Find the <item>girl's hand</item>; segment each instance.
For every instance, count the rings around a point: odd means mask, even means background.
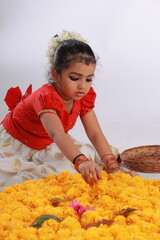
[[[120,171],[123,173],[129,174],[133,177],[136,176],[140,176],[134,171],[127,171],[121,168]]]
[[[98,180],[102,179],[102,175],[101,170],[98,166],[94,161],[86,161],[82,162],[79,166],[79,171],[82,175],[82,176],[87,183],[91,185],[92,185],[98,182]]]
[[[128,171],[121,168],[120,167],[120,166],[116,158],[112,156],[113,157],[108,157],[106,161],[103,163],[105,163],[106,171],[109,173],[113,173],[120,172],[124,173],[129,174],[133,177],[135,176],[139,176],[136,172],[132,171]]]
[[[119,171],[120,171],[120,165],[117,160],[114,156],[115,155],[109,155],[108,157],[107,155],[103,161],[105,165],[106,171],[109,173],[115,173]]]

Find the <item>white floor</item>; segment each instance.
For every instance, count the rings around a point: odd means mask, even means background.
[[[139,176],[143,177],[145,179],[160,179],[160,173],[151,173],[137,172]],[[126,170],[130,170],[126,168],[125,168],[122,163],[121,166],[121,167],[125,169]]]
[[[139,175],[146,179],[160,179],[160,173],[138,173]]]

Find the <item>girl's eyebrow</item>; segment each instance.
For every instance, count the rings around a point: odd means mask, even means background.
[[[74,72],[70,72],[69,74],[75,74],[81,76],[87,77],[94,76],[94,74],[92,74],[85,76],[82,74]]]

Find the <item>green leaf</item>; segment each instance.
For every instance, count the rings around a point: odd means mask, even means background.
[[[139,209],[131,208],[127,207],[129,208],[123,209],[118,213],[114,213],[117,215],[122,215],[126,216],[131,212],[138,210]]]
[[[29,226],[32,227],[37,228],[37,229],[41,227],[44,222],[50,219],[53,219],[59,222],[62,221],[61,219],[53,215],[51,215],[47,214],[49,215],[42,215],[36,218],[35,221]]]
[[[57,205],[61,202],[71,201],[73,200],[69,198],[63,199],[58,198],[54,198],[50,200],[52,204],[52,205],[57,206],[59,206]]]
[[[105,224],[109,226],[115,221],[113,220],[102,219],[96,222],[91,223],[84,226],[83,228],[86,230],[91,227],[99,227],[101,223],[102,224]]]

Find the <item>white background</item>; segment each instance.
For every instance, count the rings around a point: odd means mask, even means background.
[[[88,40],[95,53],[100,58],[97,66],[96,77],[94,81],[94,87],[97,93],[97,98],[95,110],[104,133],[110,144],[117,146],[121,152],[128,148],[143,145],[150,145],[159,144],[160,130],[160,36],[160,0],[154,0],[59,0],[0,0],[0,79],[1,83],[0,92],[0,121],[8,111],[3,100],[7,91],[11,87],[21,86],[23,93],[31,82],[33,86],[33,90],[37,89],[43,84],[47,82],[47,63],[46,52],[49,40],[53,35],[64,30],[76,31]],[[77,125],[70,133],[78,139],[87,141],[83,128],[79,120]]]

